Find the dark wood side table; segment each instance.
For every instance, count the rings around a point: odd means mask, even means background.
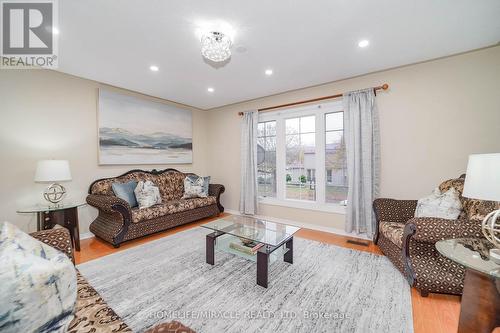
[[[453,239],[440,241],[436,243],[436,249],[444,256],[466,267],[463,293],[461,301],[461,306],[458,331],[460,333],[491,333],[496,327],[500,327],[500,266],[494,262],[489,258],[489,249],[494,246],[485,239],[462,238],[464,239]]]
[[[71,240],[76,251],[80,251],[79,221],[78,220],[78,208],[87,204],[79,201],[79,203],[63,203],[58,205],[48,206],[38,205],[17,210],[17,213],[37,213],[37,231],[49,229],[53,228],[57,224],[66,228],[70,231]]]

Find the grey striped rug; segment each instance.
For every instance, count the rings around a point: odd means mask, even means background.
[[[212,266],[205,263],[205,236],[208,232],[200,227],[182,232],[82,264],[77,267],[120,317],[136,332],[140,332],[160,322],[178,320],[200,333],[225,332],[413,332],[410,288],[402,276],[385,257],[298,238],[294,238],[294,264],[290,265],[279,260],[270,265],[269,287],[266,289],[256,285],[256,264],[236,256],[222,252],[216,252],[216,264]]]

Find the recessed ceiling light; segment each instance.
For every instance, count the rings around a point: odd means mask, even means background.
[[[159,67],[154,65],[151,65],[150,68],[151,71],[155,72],[159,71]]]
[[[364,48],[368,46],[369,45],[369,41],[367,40],[362,40],[360,41],[359,41],[358,45],[359,47]]]
[[[273,70],[271,69],[266,69],[265,72],[266,75],[269,76],[273,74]]]
[[[208,90],[207,91],[211,93],[215,92],[214,91],[214,88],[210,87],[206,89]]]

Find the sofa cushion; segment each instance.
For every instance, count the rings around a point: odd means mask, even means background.
[[[500,209],[500,202],[480,200],[478,199],[473,199],[465,198],[463,210],[467,219],[474,222],[478,222],[483,221],[486,216],[492,211]]]
[[[158,186],[163,201],[167,201],[181,199],[184,192],[184,179],[187,174],[174,170],[168,170],[157,174],[153,174],[142,171],[134,171],[124,175],[100,180],[93,183],[90,190],[91,194],[113,195],[112,184],[114,182],[119,182],[123,183],[129,181],[145,181],[150,180]]]
[[[134,191],[138,204],[139,208],[142,209],[151,207],[157,204],[161,204],[162,200],[159,189],[152,181],[139,181]]]
[[[447,180],[442,182],[438,187],[442,194],[453,188],[458,192],[459,197],[463,197],[462,196],[464,185],[465,177],[463,174],[461,177]]]
[[[431,195],[425,197],[418,200],[417,206],[415,212],[415,217],[431,217],[455,220],[458,218],[462,211],[462,207],[457,191],[453,187],[445,192],[440,192],[439,188],[436,188]]]
[[[405,225],[401,223],[395,222],[385,222],[383,221],[379,223],[379,232],[384,235],[385,239],[386,238],[396,245],[397,247],[402,248],[403,238],[404,227]]]
[[[466,175],[462,175],[461,177],[454,179],[450,179],[443,182],[439,185],[439,189],[443,192],[447,191],[452,187],[459,192],[459,198],[461,202],[462,206],[462,212],[458,219],[465,219],[473,221],[482,221],[487,214],[492,211],[500,208],[500,202],[488,201],[476,199],[467,198],[462,196],[463,189]]]
[[[131,206],[129,207],[134,207],[138,206],[138,204],[134,191],[136,188],[138,183],[134,180],[125,183],[115,182],[112,183],[112,189],[114,193],[117,197],[122,199],[126,201]]]
[[[466,217],[466,213],[464,209],[466,204],[467,198],[466,198],[462,196],[464,185],[465,179],[465,175],[461,175],[459,178],[455,178],[446,180],[441,183],[438,187],[442,194],[448,191],[452,188],[453,188],[458,192],[458,196],[462,206],[462,210],[458,218],[459,219],[467,218]]]
[[[197,198],[187,199],[173,200],[165,202],[161,204],[155,205],[151,207],[142,209],[135,208],[131,210],[132,214],[132,222],[137,223],[143,221],[152,219],[160,217],[165,215],[177,213],[201,207],[207,206],[212,204],[216,204],[216,197],[212,196],[209,196],[204,198]]]
[[[209,190],[210,176],[205,177],[201,177],[194,175],[188,175],[184,180],[184,194],[182,199],[194,198],[199,197],[207,197]]]
[[[63,253],[31,237],[10,223],[5,222],[0,227],[0,331],[5,332],[64,332],[73,318],[73,314],[77,292],[77,283],[75,269],[70,259]]]

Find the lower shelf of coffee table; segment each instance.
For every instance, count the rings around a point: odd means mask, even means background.
[[[257,261],[257,254],[251,255],[241,251],[239,251],[230,247],[230,243],[242,243],[238,237],[227,234],[217,237],[215,249],[224,252],[239,256],[247,260],[255,262]],[[285,252],[284,245],[272,252],[269,258],[269,263],[272,263],[277,260],[283,260],[283,256]]]

